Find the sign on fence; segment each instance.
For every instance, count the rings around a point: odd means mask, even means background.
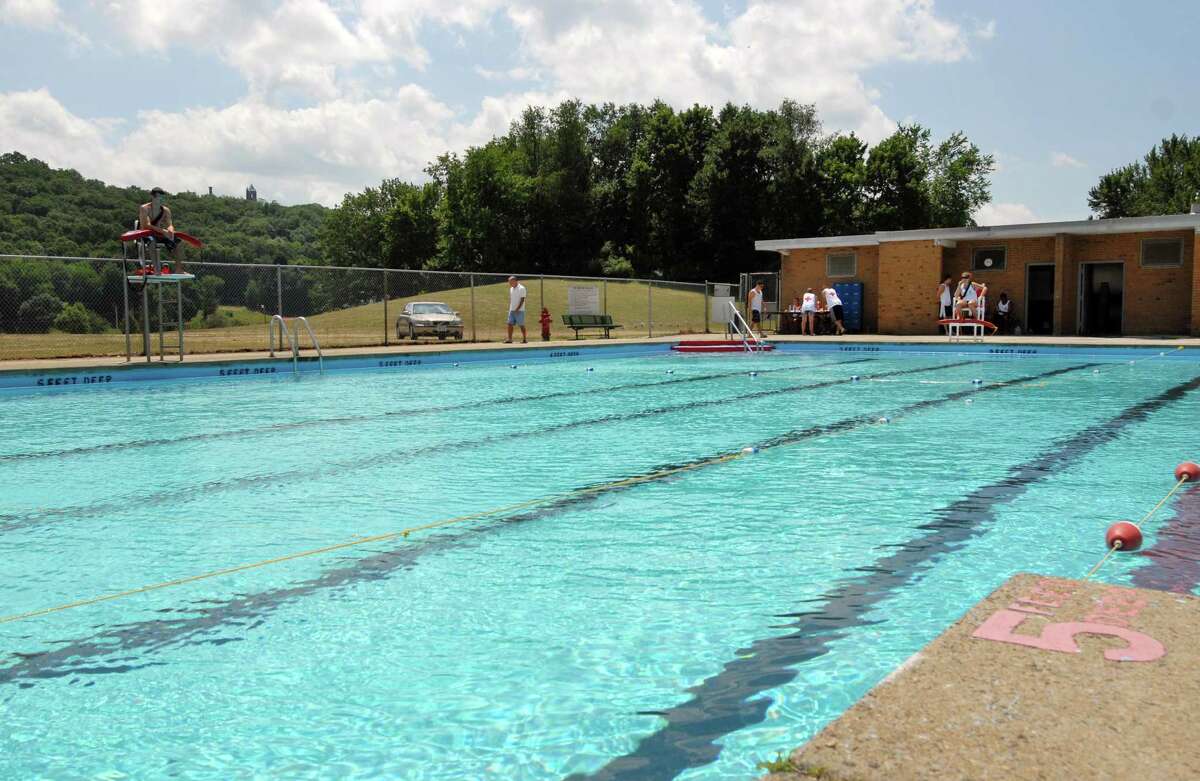
[[[710,299],[711,305],[711,314],[710,321],[718,323],[726,323],[730,321],[732,317],[730,306],[734,301],[734,297],[728,296],[721,297],[715,296]]]
[[[568,286],[568,314],[574,315],[583,314],[603,315],[599,286]]]

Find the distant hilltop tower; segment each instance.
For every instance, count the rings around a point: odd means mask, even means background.
[[[245,196],[246,200],[251,201],[257,201],[257,191],[252,183],[245,191]]]

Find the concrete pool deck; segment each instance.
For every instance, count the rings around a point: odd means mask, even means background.
[[[1013,577],[790,756],[791,770],[765,776],[772,781],[900,779],[1049,779],[1092,778],[1195,779],[1200,770],[1200,596],[1022,574]]]
[[[428,343],[325,349],[324,358],[384,355],[419,355],[425,353],[449,353],[475,351],[526,349],[583,349],[627,345],[667,344],[690,339],[720,338],[720,334],[686,334],[646,338],[580,339],[530,340],[528,344],[491,342],[459,343],[436,342]],[[1009,346],[1019,348],[1042,346],[1061,347],[1192,349],[1200,348],[1200,338],[1092,337],[989,337],[982,342],[962,341],[963,345]],[[161,362],[156,358],[148,364],[142,357],[127,362],[123,356],[0,360],[0,372],[112,369],[127,366],[171,366],[181,363],[171,358]],[[768,341],[783,344],[819,343],[929,345],[945,346],[949,343],[945,336],[904,336],[870,335],[824,336],[770,335]],[[286,351],[278,351],[274,359],[264,351],[187,354],[184,364],[278,360],[291,357]],[[315,357],[314,350],[302,350],[302,358]]]

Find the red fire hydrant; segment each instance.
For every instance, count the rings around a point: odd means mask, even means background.
[[[547,308],[543,307],[540,318],[541,328],[541,332],[543,341],[549,341],[551,337],[550,327],[551,323],[551,317]]]

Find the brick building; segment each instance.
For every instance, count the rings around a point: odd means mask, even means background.
[[[988,315],[992,315],[999,294],[1006,291],[1013,303],[1011,312],[1023,333],[1065,335],[1200,335],[1200,207],[1197,203],[1190,214],[981,227],[879,232],[867,235],[758,241],[755,248],[781,254],[780,301],[786,303],[809,287],[819,289],[835,282],[863,282],[863,331],[884,334],[936,334],[936,288],[947,274],[957,280],[966,269],[988,286]]]

